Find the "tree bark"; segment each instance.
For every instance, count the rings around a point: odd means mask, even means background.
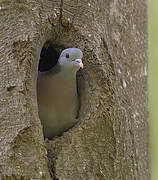
[[[127,179],[134,180],[148,180],[150,177],[149,169],[148,150],[148,123],[147,100],[147,15],[146,0],[141,0],[137,1],[133,0],[127,1],[116,0],[110,1],[105,0],[91,1],[71,0],[52,1],[48,0],[30,1],[14,0],[16,1],[0,1],[0,32],[1,36],[0,49],[0,128],[0,179],[51,179],[48,168],[47,155],[43,140],[42,130],[38,114],[36,92],[36,82],[40,52],[44,44],[47,42],[57,49],[71,47],[80,47],[84,54],[84,69],[78,75],[78,88],[81,105],[79,115],[80,123],[70,131],[64,133],[63,136],[56,138],[46,144],[49,160],[49,166],[53,179],[68,180],[104,180],[119,179],[123,180]]]

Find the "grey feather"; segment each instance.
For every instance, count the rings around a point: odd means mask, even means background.
[[[59,135],[73,126],[77,122],[76,118],[78,107],[78,99],[76,85],[76,73],[81,66],[83,69],[83,65],[81,59],[83,55],[80,49],[76,48],[69,48],[62,51],[62,52],[59,58],[57,65],[50,70],[45,72],[39,72],[37,82],[37,96],[39,115],[43,128],[43,131],[45,138],[51,138],[54,136]]]

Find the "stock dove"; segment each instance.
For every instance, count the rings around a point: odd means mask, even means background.
[[[83,54],[81,50],[77,48],[69,48],[64,50],[63,50],[60,56],[56,65],[51,69],[45,72],[39,72],[37,80],[37,96],[39,116],[43,129],[44,137],[50,139],[55,136],[60,135],[65,131],[72,127],[77,121],[76,117],[78,108],[78,99],[76,83],[76,72],[81,68],[83,68],[82,58]]]

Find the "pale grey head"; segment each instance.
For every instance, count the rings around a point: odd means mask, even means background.
[[[70,48],[63,50],[59,58],[58,62],[60,65],[61,66],[65,68],[69,68],[74,70],[77,71],[80,69],[78,68],[83,68],[83,64],[81,58],[82,60],[83,55],[82,51],[80,49],[76,48]]]

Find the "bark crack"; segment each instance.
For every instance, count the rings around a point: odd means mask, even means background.
[[[62,16],[63,8],[63,4],[64,0],[61,0],[60,6],[60,10],[59,23],[62,24],[62,18],[63,14]]]

